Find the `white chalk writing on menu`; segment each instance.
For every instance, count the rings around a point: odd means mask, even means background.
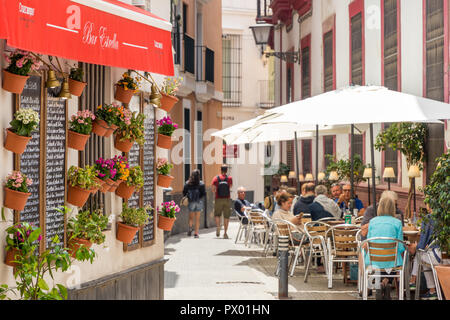
[[[144,105],[144,113],[146,117],[144,121],[144,129],[145,141],[143,149],[143,168],[144,176],[143,201],[144,207],[148,205],[155,208],[154,189],[154,167],[155,157],[154,152],[155,142],[154,131],[155,125],[154,108],[150,105]],[[143,242],[154,240],[154,225],[153,212],[150,212],[151,218],[148,224],[143,227]]]

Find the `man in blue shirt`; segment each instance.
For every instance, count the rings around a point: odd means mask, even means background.
[[[336,202],[339,206],[341,210],[345,210],[346,211],[349,207],[349,202],[351,198],[351,185],[349,184],[345,184],[342,188],[343,191],[339,198],[340,199],[335,200]],[[358,209],[358,216],[362,215],[364,212],[364,206],[361,200],[356,197],[358,196],[355,196],[355,208]]]

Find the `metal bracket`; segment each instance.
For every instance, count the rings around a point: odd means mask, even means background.
[[[289,63],[300,63],[300,52],[298,51],[289,51],[285,52],[265,52],[265,56],[268,58],[272,56],[274,56]]]

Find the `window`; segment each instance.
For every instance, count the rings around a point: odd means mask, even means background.
[[[357,85],[364,85],[364,25],[364,0],[356,0],[349,4],[350,22],[350,52],[351,50],[350,59],[350,83]]]
[[[292,172],[293,171],[295,170],[295,160],[294,151],[295,149],[294,142],[293,140],[291,141],[287,141],[287,164]]]
[[[354,153],[355,155],[359,155],[362,161],[364,162],[365,157],[364,156],[364,135],[362,134],[354,134]],[[351,137],[350,138],[351,140]]]
[[[302,166],[303,172],[306,176],[307,173],[312,173],[312,140],[302,140]]]
[[[293,89],[294,91],[293,78],[293,65],[291,64],[287,64],[287,71],[286,76],[287,80],[286,91],[286,103],[289,103],[294,101],[294,94]]]
[[[333,48],[333,29],[325,34],[323,38],[324,58],[324,92],[332,91],[334,88],[334,79],[333,56],[334,51]]]
[[[241,74],[242,58],[242,37],[239,35],[229,35],[231,34],[222,36],[223,82],[223,87],[224,99],[223,106],[228,107],[237,107],[241,106],[242,94]]]
[[[190,118],[190,109],[188,108],[184,108],[184,127],[185,131],[183,141],[184,166],[184,181],[188,180],[190,176],[191,166],[191,149]]]
[[[200,176],[202,176],[202,172],[203,154],[203,126],[202,115],[202,111],[197,111],[197,121],[195,122],[196,126],[196,159],[197,167],[200,171]]]
[[[308,34],[301,42],[301,54],[302,52],[301,61],[301,73],[302,77],[301,84],[301,99],[305,99],[311,96],[311,92],[310,65],[310,44],[311,38]]]
[[[394,151],[393,149],[388,147],[385,151],[384,154],[384,167],[392,167],[394,170],[395,176],[398,177],[398,159],[399,159],[398,155],[398,151]],[[390,126],[392,124],[384,124],[384,130],[387,130]]]
[[[327,155],[335,156],[335,136],[325,136],[323,137],[324,149],[324,169],[326,170],[330,162],[330,161],[327,157]]]
[[[399,91],[399,69],[399,42],[398,36],[400,23],[397,21],[398,17],[398,0],[383,0],[383,33],[384,41],[383,54],[384,86],[392,90]]]

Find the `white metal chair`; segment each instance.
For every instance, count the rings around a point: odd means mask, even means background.
[[[256,210],[252,209],[247,215],[249,222],[248,230],[245,243],[246,245],[251,246],[252,241],[262,246],[263,244],[263,237],[267,232],[267,228],[266,221],[262,214],[263,211],[258,209]]]
[[[273,224],[272,218],[271,218],[268,213],[268,209],[267,211],[266,209],[262,215],[266,222],[266,233],[264,237],[264,241],[263,254],[266,258],[270,249],[274,250],[275,234],[275,228]]]
[[[361,224],[362,220],[363,220],[364,216],[358,216],[360,217],[356,217],[354,221],[354,222],[356,225]]]
[[[236,237],[235,242],[236,244],[238,240],[240,241],[242,237],[242,236],[244,233],[246,238],[247,237],[248,227],[249,222],[247,212],[245,209],[242,216],[236,212],[236,216],[238,217],[240,223],[238,231]],[[247,221],[247,223],[243,223],[246,221]]]
[[[275,250],[277,250],[278,244],[278,236],[288,236],[289,241],[288,254],[291,255],[295,250],[295,243],[294,239],[292,235],[292,230],[297,230],[296,226],[289,221],[281,219],[274,219],[273,222],[275,241]],[[276,275],[278,275],[279,271],[279,264],[277,264],[277,268],[275,274]]]
[[[345,262],[346,263],[358,263],[358,244],[356,236],[357,232],[360,230],[357,225],[340,224],[332,227],[327,232],[327,242],[328,264],[328,288],[332,289],[333,269],[333,264]]]
[[[418,249],[416,253],[417,257],[418,269],[416,280],[416,285],[415,300],[419,300],[420,289],[421,281],[421,272],[432,272],[433,278],[435,285],[438,300],[442,300],[442,294],[439,281],[437,275],[436,271],[432,262],[431,254],[433,254],[430,248],[436,243],[434,239],[429,245],[427,245],[425,249]],[[422,268],[424,265],[431,269],[428,270],[423,270]],[[423,261],[422,257],[426,257],[428,263]]]
[[[360,247],[361,249],[360,253],[362,256],[362,263],[364,270],[363,274],[364,274],[362,283],[363,285],[362,292],[363,290],[363,300],[367,300],[368,292],[368,285],[371,280],[375,278],[399,278],[399,300],[403,300],[404,298],[405,279],[404,272],[409,257],[406,243],[398,239],[387,237],[375,237],[373,238],[367,239],[362,242]],[[402,266],[397,266],[398,251],[401,243],[405,248]],[[388,268],[382,268],[373,265],[373,262],[391,263],[396,267]],[[365,247],[367,244],[368,265],[365,264]],[[388,274],[381,274],[381,272],[386,272],[389,271]]]
[[[313,257],[317,259],[318,257],[322,257],[324,259],[324,263],[325,272],[328,272],[327,268],[328,262],[326,242],[326,235],[328,230],[330,226],[324,222],[316,221],[312,221],[306,223],[304,227],[306,235],[309,241],[309,249],[308,260],[306,266],[305,274],[304,278],[304,282],[307,282],[308,277],[309,273],[309,267],[311,263]]]

